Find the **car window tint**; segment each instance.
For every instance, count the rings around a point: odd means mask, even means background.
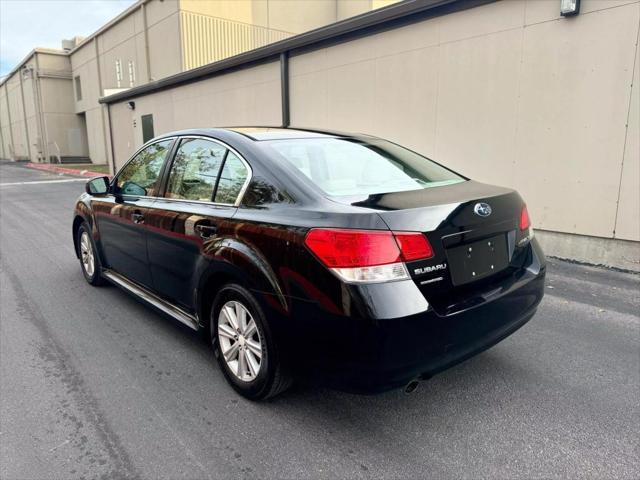
[[[172,144],[172,140],[165,140],[150,145],[137,154],[122,170],[119,174],[116,181],[116,192],[123,195],[146,196],[157,196],[157,180],[164,161]]]
[[[428,159],[390,142],[376,139],[366,142],[340,138],[302,139],[274,140],[265,143],[267,148],[278,153],[273,158],[294,167],[330,196],[349,198],[349,202],[365,199],[370,195],[421,189],[461,182],[464,178]]]
[[[181,143],[172,166],[165,196],[169,198],[203,201],[211,201],[216,181],[222,161],[227,149],[217,143],[202,139],[185,139]]]
[[[221,173],[215,198],[216,203],[234,204],[247,178],[248,174],[247,168],[244,164],[233,152],[229,151],[223,169]]]

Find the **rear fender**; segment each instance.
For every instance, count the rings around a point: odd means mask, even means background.
[[[201,315],[204,314],[202,306],[209,304],[216,291],[226,283],[234,282],[239,283],[251,290],[267,308],[274,309],[282,313],[288,312],[289,306],[281,285],[269,263],[259,251],[253,247],[234,238],[225,238],[215,243],[215,250],[202,257],[209,259],[196,290],[196,304]]]

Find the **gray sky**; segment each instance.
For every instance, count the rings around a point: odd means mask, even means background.
[[[88,36],[135,2],[135,0],[0,0],[0,76],[4,76],[35,47],[60,48],[62,38],[70,38],[77,35]]]

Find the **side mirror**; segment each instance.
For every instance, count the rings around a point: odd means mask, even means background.
[[[103,195],[107,193],[109,189],[110,182],[109,181],[109,177],[105,176],[101,176],[92,179],[87,182],[85,186],[85,191],[90,195]]]

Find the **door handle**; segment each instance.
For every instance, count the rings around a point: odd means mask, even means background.
[[[131,217],[134,224],[140,224],[144,223],[144,219],[145,219],[144,215],[140,213],[133,213]]]
[[[208,238],[216,234],[217,230],[217,228],[215,225],[199,224],[195,226],[195,229],[202,238]]]

